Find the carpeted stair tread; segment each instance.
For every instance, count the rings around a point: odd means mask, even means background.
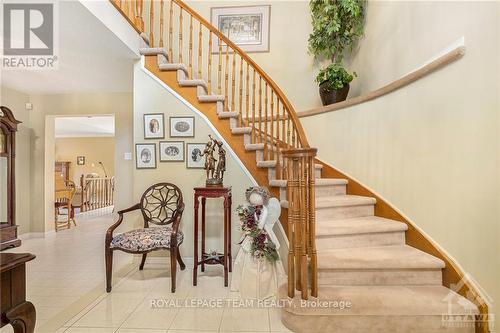
[[[192,87],[201,86],[207,89],[207,84],[204,80],[200,79],[184,79],[178,81],[179,85],[185,87]]]
[[[393,246],[363,247],[355,248],[325,250],[318,254],[318,270],[376,270],[380,269],[384,270],[399,269],[441,269],[445,267],[444,262],[440,259],[407,245],[395,245]]]
[[[252,128],[250,127],[236,127],[231,129],[232,134],[238,135],[239,134],[250,134],[252,132]]]
[[[338,235],[351,235],[356,234],[379,233],[406,231],[409,227],[404,223],[375,216],[368,216],[366,217],[362,217],[328,221],[322,221],[316,225],[316,233],[317,237],[324,237]]]
[[[327,208],[337,207],[356,206],[373,205],[376,203],[376,199],[372,197],[361,196],[353,195],[338,195],[330,197],[322,198],[316,200],[316,209]]]
[[[276,166],[277,162],[276,160],[264,160],[262,161],[258,161],[257,163],[257,167],[260,168],[272,168]]]
[[[245,150],[250,151],[263,150],[264,148],[264,144],[262,143],[252,143],[250,144],[246,144],[245,146]]]
[[[223,102],[225,99],[226,98],[222,95],[197,95],[199,102],[205,103],[218,102]]]
[[[397,316],[417,316],[434,315],[439,316],[447,314],[450,308],[452,314],[459,314],[478,313],[477,307],[468,300],[443,286],[322,286],[318,299],[311,298],[311,300],[324,301],[335,301],[343,300],[350,301],[352,305],[349,309],[342,309],[331,307],[308,307],[300,306],[301,298],[298,292],[292,300],[293,304],[298,306],[286,306],[283,310],[301,315],[311,315],[315,316],[322,315]],[[281,297],[286,295],[286,286],[281,286],[280,291]]]
[[[151,56],[160,54],[164,56],[168,59],[168,55],[167,51],[163,48],[155,47],[149,47],[145,48],[140,48],[139,52],[140,52],[141,55],[147,56]]]
[[[159,69],[162,71],[173,71],[182,70],[187,76],[188,70],[188,68],[182,63],[164,63],[159,65]]]
[[[238,118],[239,114],[237,111],[224,111],[226,112],[222,112],[218,113],[218,118],[220,119],[237,118]]]
[[[345,207],[363,206],[372,205],[376,204],[376,199],[371,197],[358,196],[352,195],[337,195],[332,197],[322,198],[316,199],[316,209],[328,208]],[[288,200],[282,200],[281,203],[283,208],[288,208]]]

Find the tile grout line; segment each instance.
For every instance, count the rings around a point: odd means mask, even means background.
[[[270,310],[271,309],[267,308],[268,320],[268,328],[269,330],[267,331],[271,333],[271,317]]]
[[[122,322],[119,326],[115,331],[115,332],[122,328],[123,325],[138,308],[146,298],[147,297],[147,293],[142,299],[143,300],[139,301],[137,305]],[[128,278],[134,274],[141,271],[133,269],[119,282],[118,287],[121,283],[123,281]],[[148,290],[148,294],[149,292],[151,290]]]
[[[105,293],[100,295],[92,302],[90,303],[97,302],[92,306],[83,314],[76,319],[69,327],[80,327],[74,325],[79,321],[93,309],[97,306],[104,300],[108,297],[108,293]],[[129,265],[131,265],[130,271],[120,278],[120,280],[115,287],[118,286],[123,283],[128,276],[133,272],[134,268],[133,263]],[[67,320],[69,321],[73,319],[74,317]],[[74,316],[77,316],[81,313],[78,313],[78,314]],[[85,308],[81,311],[83,311],[87,308]]]

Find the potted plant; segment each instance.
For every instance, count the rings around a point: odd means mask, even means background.
[[[333,103],[346,100],[349,89],[349,84],[357,74],[349,74],[343,66],[342,62],[344,53],[346,49],[352,50],[355,43],[363,34],[365,0],[311,0],[310,3],[313,30],[309,37],[309,52],[314,55],[317,60],[321,61],[326,59],[332,63],[320,71],[315,80],[320,86],[319,91],[324,106]]]
[[[356,75],[356,73],[350,74],[345,70],[341,64],[337,63],[332,63],[318,73],[316,81],[319,85],[319,89],[320,95],[323,105],[329,105],[346,99],[350,88],[349,84]]]

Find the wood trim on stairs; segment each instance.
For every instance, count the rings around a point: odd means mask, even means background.
[[[419,231],[412,222],[401,214],[385,200],[362,185],[353,179],[319,159],[316,159],[316,163],[323,165],[322,172],[322,178],[339,178],[348,180],[347,191],[347,195],[355,195],[371,197],[375,198],[377,201],[375,205],[375,216],[386,218],[405,223],[408,227],[406,234],[406,244],[439,258],[444,261],[446,266],[443,270],[443,285],[451,289],[451,284],[458,284],[465,276],[464,272],[435,244]],[[476,288],[469,281],[465,281],[464,285],[457,293],[466,298],[469,292],[473,294],[475,298],[480,300],[483,305],[478,305],[480,315],[487,317],[489,309],[483,298]],[[482,328],[476,323],[475,333],[488,333],[489,329],[487,323]]]
[[[440,69],[453,62],[458,60],[464,56],[466,50],[464,46],[459,46],[451,51],[428,64],[382,87],[364,95],[351,98],[344,101],[329,105],[308,110],[296,112],[299,118],[307,117],[341,110],[348,107],[367,102],[385,95],[404,87]]]

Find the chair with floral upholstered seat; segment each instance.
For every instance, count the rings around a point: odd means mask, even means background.
[[[171,277],[171,291],[175,293],[176,285],[176,279],[177,261],[182,271],[186,268],[180,254],[179,247],[183,242],[184,236],[179,228],[184,208],[182,193],[178,187],[173,184],[167,183],[158,183],[148,188],[143,194],[139,203],[127,209],[118,212],[119,216],[119,220],[107,230],[105,244],[106,276],[106,291],[110,292],[112,288],[112,273],[113,251],[118,250],[134,254],[142,254],[142,259],[139,269],[143,270],[148,252],[159,250],[170,250]],[[113,235],[114,231],[123,221],[124,214],[130,212],[140,210],[144,221],[144,227],[119,234]],[[156,226],[150,226],[151,223]]]

